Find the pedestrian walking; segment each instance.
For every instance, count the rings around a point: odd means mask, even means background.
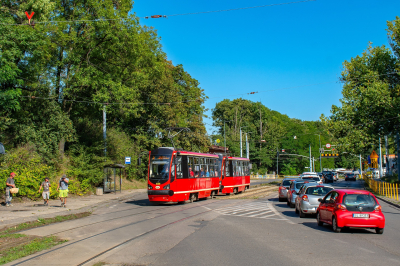
[[[15,174],[13,171],[10,175],[10,176],[6,181],[6,207],[12,206],[11,204],[12,196],[10,192],[11,187],[12,188],[15,188],[15,179],[14,181]]]
[[[66,207],[66,203],[68,195],[68,187],[69,179],[65,176],[67,175],[63,175],[60,180],[58,184],[57,191],[59,191],[59,197],[61,201],[61,205],[62,207]]]
[[[42,196],[44,200],[44,205],[47,206],[48,206],[49,199],[50,193],[50,184],[49,179],[47,176],[43,182],[42,182],[40,187],[39,190],[39,194],[43,186],[43,191]]]

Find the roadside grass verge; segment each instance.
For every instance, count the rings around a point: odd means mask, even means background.
[[[46,237],[32,237],[21,235],[20,239],[24,237],[25,241],[19,241],[15,243],[11,242],[6,243],[7,248],[2,248],[0,244],[0,265],[13,261],[18,259],[35,253],[43,250],[48,249],[56,245],[66,242],[66,241],[54,236]]]
[[[40,218],[36,221],[22,223],[11,227],[5,228],[0,230],[0,265],[16,260],[21,258],[66,242],[67,241],[54,236],[49,236],[43,237],[26,235],[18,233],[18,232],[51,224],[55,223],[59,223],[64,221],[77,219],[89,216],[91,212],[82,212],[84,213],[73,214],[61,216],[57,216],[52,218]]]
[[[40,218],[36,221],[27,222],[16,225],[12,227],[10,227],[0,230],[0,235],[13,233],[38,227],[50,224],[62,222],[64,221],[77,219],[89,216],[92,213],[88,212],[84,212],[82,213],[74,214],[61,216],[57,216],[52,218]]]

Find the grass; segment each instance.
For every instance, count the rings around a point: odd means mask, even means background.
[[[52,218],[40,218],[39,217],[37,221],[28,222],[19,224],[15,226],[7,228],[0,230],[0,235],[13,233],[21,231],[38,227],[54,223],[62,222],[64,221],[77,219],[89,216],[92,213],[88,212],[84,212],[82,213],[74,214],[61,216],[57,216]]]
[[[56,245],[66,242],[66,240],[62,240],[54,236],[48,237],[37,237],[31,240],[26,243],[19,244],[6,249],[3,249],[0,254],[1,255],[0,260],[0,264],[4,264],[18,259],[35,253],[45,249],[48,249]]]
[[[36,236],[30,236],[17,233],[21,231],[55,223],[82,218],[91,215],[90,211],[81,213],[61,216],[57,216],[52,218],[40,218],[36,221],[29,222],[18,224],[18,225],[0,230],[0,265],[16,260],[21,258],[66,242],[66,240],[63,240],[55,236],[40,237]]]

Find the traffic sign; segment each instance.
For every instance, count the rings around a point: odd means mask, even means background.
[[[329,148],[327,149],[331,148],[331,144],[327,143],[325,146],[327,147],[325,148]]]
[[[285,149],[282,149],[283,154],[285,151]]]
[[[131,163],[131,157],[125,157],[125,164],[126,164],[130,165]]]
[[[217,139],[216,142],[219,143],[220,143],[220,139]]]

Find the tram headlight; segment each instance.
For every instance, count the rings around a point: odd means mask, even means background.
[[[170,185],[169,184],[165,186],[164,185],[163,189],[170,189]]]
[[[148,190],[152,190],[154,188],[150,185],[148,185]]]

